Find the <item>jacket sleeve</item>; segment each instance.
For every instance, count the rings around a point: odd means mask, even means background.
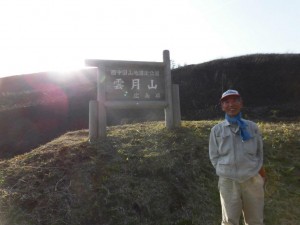
[[[256,136],[257,134],[257,141],[258,151],[257,151],[259,162],[259,167],[260,169],[263,165],[263,140],[262,135],[257,125],[255,123],[256,134],[257,132]]]
[[[209,154],[210,160],[213,166],[216,168],[219,156],[218,150],[218,146],[215,133],[215,129],[213,127],[211,130],[209,141]]]

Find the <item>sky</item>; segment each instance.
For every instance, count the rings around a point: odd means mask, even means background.
[[[258,53],[300,53],[300,13],[299,15],[300,1],[296,0],[25,0],[0,0],[0,77],[5,76],[59,69],[84,67],[84,59],[97,59],[139,61],[155,61],[159,62],[163,60],[163,50],[169,50],[172,62],[176,65],[182,65],[197,64],[221,58],[225,58]]]

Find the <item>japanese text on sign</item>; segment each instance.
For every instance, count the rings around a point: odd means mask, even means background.
[[[164,80],[163,73],[161,68],[138,68],[134,69],[122,68],[107,68],[106,71],[107,76],[106,85],[106,96],[107,100],[163,100],[165,95]]]
[[[110,74],[113,76],[118,76],[116,75],[123,76],[160,76],[160,72],[156,70],[149,70],[151,71],[145,70],[130,70],[125,69],[121,70],[110,70]]]

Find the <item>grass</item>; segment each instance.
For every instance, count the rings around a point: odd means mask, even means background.
[[[137,224],[150,225],[213,225],[220,224],[221,214],[217,184],[217,179],[208,157],[208,137],[211,127],[219,121],[183,121],[182,127],[171,130],[166,129],[163,122],[151,122],[109,127],[107,139],[96,143],[89,143],[88,138],[88,130],[83,130],[67,133],[43,146],[9,160],[1,160],[0,165],[0,225],[76,225],[83,224],[96,225],[121,224],[133,225]],[[300,143],[299,139],[300,129],[300,121],[290,123],[258,123],[263,133],[265,146],[265,162],[268,178],[266,194],[265,219],[265,225],[295,225],[299,224],[300,206],[300,193],[299,189],[300,179]]]

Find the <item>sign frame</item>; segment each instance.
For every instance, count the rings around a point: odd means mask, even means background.
[[[97,84],[97,101],[90,101],[90,116],[89,120],[90,132],[90,140],[102,139],[106,139],[106,108],[118,109],[135,108],[160,108],[165,110],[165,124],[168,129],[172,129],[176,126],[180,126],[181,120],[180,112],[179,93],[178,84],[175,88],[172,84],[170,62],[170,55],[168,50],[163,50],[163,62],[153,62],[131,61],[106,60],[88,59],[85,61],[87,66],[98,67]],[[140,68],[142,72],[144,67],[151,71],[160,71],[158,75],[162,75],[161,80],[150,79],[150,83],[157,82],[161,85],[159,90],[163,92],[163,98],[153,100],[149,99],[141,99],[129,100],[120,96],[115,99],[108,93],[107,83],[112,84],[111,80],[107,76],[109,75],[107,71],[115,66],[120,66],[114,68],[117,69],[130,70],[132,64],[134,68]],[[149,82],[149,77],[144,73],[140,72],[139,75],[143,74],[140,79],[147,77]],[[138,73],[133,73],[133,78],[134,76],[138,77]],[[128,73],[119,72],[119,75],[123,75]],[[173,100],[173,94],[175,98]],[[97,126],[94,126],[96,122]],[[108,80],[111,82],[106,82]]]

